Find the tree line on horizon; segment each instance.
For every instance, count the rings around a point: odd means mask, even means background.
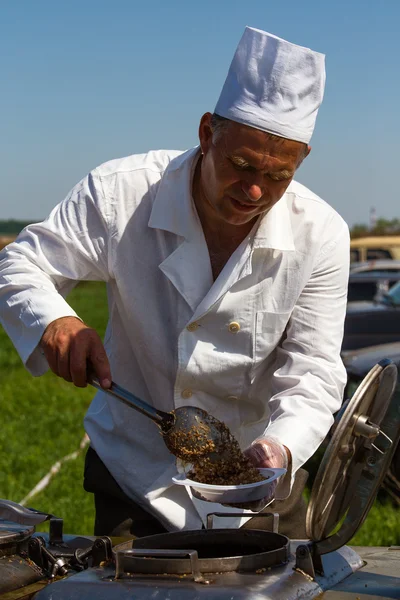
[[[376,220],[374,227],[363,224],[356,224],[350,229],[350,233],[352,238],[358,238],[368,236],[400,235],[400,219],[396,218],[389,220],[382,218]]]
[[[380,217],[372,228],[365,224],[354,224],[350,230],[351,238],[358,238],[368,236],[400,235],[400,218],[396,218],[389,220]],[[0,235],[13,237],[17,235],[21,232],[23,228],[32,223],[37,221],[25,221],[13,219],[7,220],[0,220]]]
[[[7,220],[0,220],[0,235],[9,236],[17,235],[28,225],[39,221],[25,221],[13,219],[9,219]]]

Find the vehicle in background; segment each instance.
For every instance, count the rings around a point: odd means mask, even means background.
[[[350,262],[360,262],[381,259],[393,259],[400,260],[400,236],[371,236],[352,239],[350,242]]]
[[[350,398],[354,393],[361,381],[374,365],[378,363],[383,359],[388,358],[396,365],[400,376],[400,341],[389,344],[382,344],[359,349],[342,352],[342,359],[346,369],[348,379],[346,385],[345,398]],[[400,379],[398,380],[397,389],[400,394]]]
[[[344,328],[344,336],[342,350],[351,350],[381,344],[400,342],[400,282],[398,282],[379,300],[372,302],[363,301],[357,302],[348,302]]]
[[[345,390],[344,398],[347,399],[351,398],[363,379],[374,365],[386,358],[390,359],[396,366],[399,374],[397,385],[394,393],[400,396],[400,341],[395,343],[372,346],[356,350],[342,352],[342,359],[346,369],[347,375],[347,382]],[[391,468],[384,481],[383,487],[396,502],[400,507],[400,447],[399,445],[392,461]]]
[[[364,274],[382,273],[392,274],[393,272],[400,271],[400,260],[384,259],[378,259],[362,262],[355,262],[350,264],[350,272],[353,273],[366,273]]]
[[[380,301],[387,292],[391,289],[393,285],[400,281],[400,269],[397,271],[382,271],[372,272],[366,271],[354,272],[350,271],[348,286],[348,302],[369,301]]]

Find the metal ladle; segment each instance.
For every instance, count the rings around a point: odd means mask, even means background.
[[[214,461],[218,453],[224,446],[226,435],[226,427],[219,421],[204,410],[193,406],[180,407],[168,413],[157,409],[140,399],[114,382],[112,382],[110,388],[105,389],[101,387],[99,380],[91,374],[87,381],[97,389],[110,395],[154,421],[160,428],[165,443],[169,451],[177,457],[187,462],[203,457],[212,456]]]

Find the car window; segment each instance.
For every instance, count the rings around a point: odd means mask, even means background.
[[[367,260],[372,260],[388,258],[392,258],[390,251],[386,249],[381,249],[378,248],[374,249],[368,249],[367,252]]]
[[[400,306],[400,282],[397,282],[389,291],[386,295],[389,299],[389,303],[393,305]]]
[[[350,252],[350,262],[359,262],[360,260],[360,251],[355,249],[351,249]]]

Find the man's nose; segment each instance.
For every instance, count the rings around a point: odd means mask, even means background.
[[[242,182],[242,190],[251,201],[257,201],[262,197],[263,193],[263,192],[260,186],[256,184],[249,184],[245,182]]]

